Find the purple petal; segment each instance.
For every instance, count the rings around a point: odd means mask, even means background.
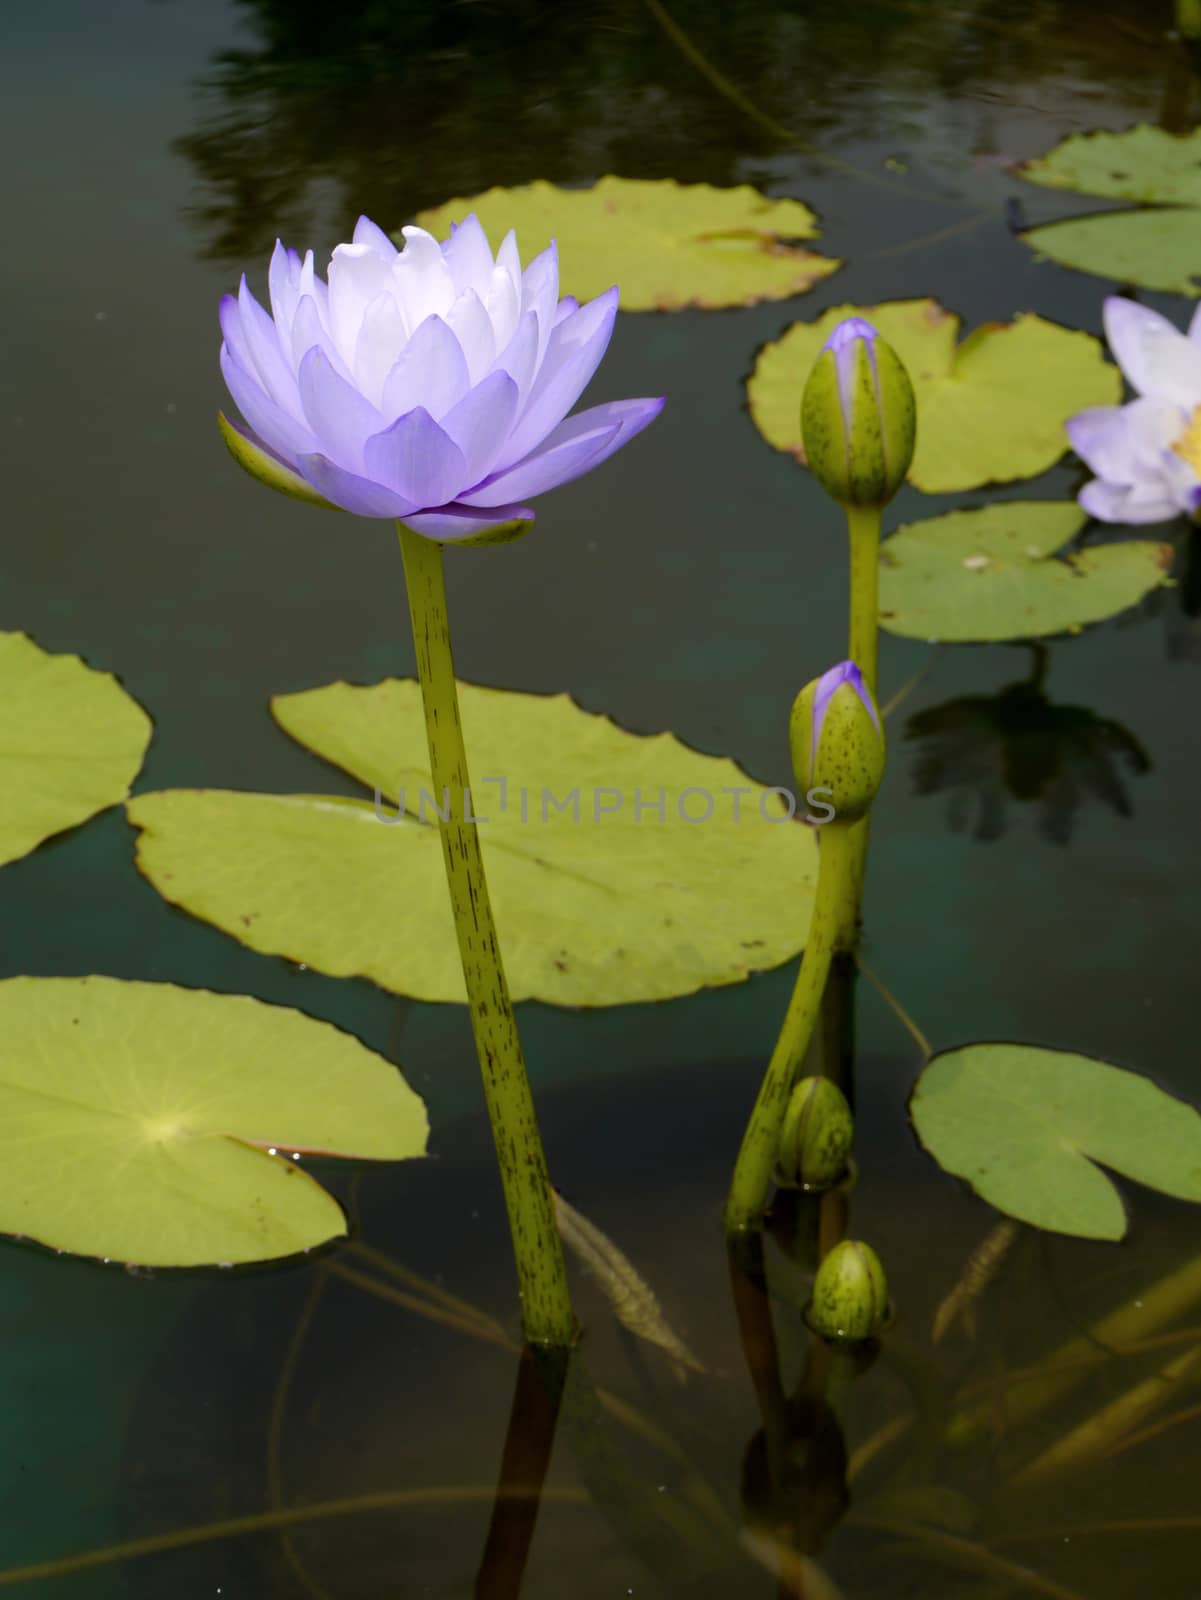
[[[568,482],[601,463],[644,428],[659,414],[665,402],[663,398],[609,402],[572,416],[553,430],[536,450],[514,466],[496,474],[489,483],[460,497],[465,505],[492,506],[503,500],[527,499]]]
[[[564,419],[595,372],[610,341],[617,310],[618,292],[614,287],[560,323],[552,333],[545,358],[519,420],[505,448],[500,464],[507,467],[523,459]]]
[[[523,317],[531,313],[535,315],[538,331],[536,367],[540,364],[556,319],[559,273],[556,242],[552,240],[550,246],[533,259],[526,268],[521,280],[521,313]]]
[[[579,309],[579,302],[574,296],[565,296],[560,301],[554,319],[554,326],[557,326]]]
[[[528,393],[538,366],[540,343],[539,323],[536,312],[530,311],[523,315],[512,338],[496,360],[493,371],[504,371],[514,380],[520,402]]]
[[[292,324],[300,296],[301,260],[295,251],[286,249],[277,238],[269,269],[269,295],[282,353],[287,357],[289,353]]]
[[[291,336],[292,345],[291,356],[293,367],[298,371],[306,354],[315,347],[321,349],[335,372],[346,382],[353,383],[352,375],[337,349],[321,315],[320,308],[313,296],[305,294],[299,299],[292,325]]]
[[[1103,477],[1128,483],[1134,471],[1133,441],[1123,407],[1115,406],[1090,407],[1070,418],[1065,426],[1072,448],[1091,470]]]
[[[878,332],[866,319],[855,316],[844,319],[835,327],[821,348],[838,352],[862,339],[874,342],[879,336]]]
[[[224,341],[232,355],[246,373],[258,379],[258,371],[243,326],[237,299],[229,294],[224,294],[219,303],[219,321]]]
[[[299,389],[304,415],[324,455],[353,472],[361,471],[364,463],[363,452],[365,441],[378,431],[383,420],[379,411],[335,371],[323,349],[317,347],[309,350],[299,365]]]
[[[300,415],[299,396],[294,370],[284,359],[277,330],[272,320],[251,292],[243,274],[238,295],[238,307],[243,334],[253,358],[254,368],[271,398],[299,421]]]
[[[394,260],[399,252],[396,246],[383,230],[363,214],[357,220],[352,241],[357,244],[367,244],[389,264]]]
[[[464,454],[423,407],[418,406],[387,428],[367,440],[364,452],[366,470],[372,478],[404,498],[412,509],[439,508],[453,499],[465,483],[466,465]]]
[[[389,489],[346,470],[319,453],[302,456],[297,463],[303,478],[327,500],[349,512],[368,517],[391,518],[407,517],[411,504]]]
[[[847,660],[828,670],[818,681],[813,704],[811,753],[811,766],[817,750],[823,724],[830,702],[837,691],[846,684],[854,690],[869,713],[876,728],[880,732],[880,723],[876,709],[866,689],[861,671],[855,662]]]
[[[390,422],[422,405],[435,419],[440,419],[467,393],[470,382],[467,362],[459,342],[445,320],[432,314],[417,327],[383,383],[381,407],[384,417]]]
[[[483,512],[457,503],[431,511],[405,516],[403,520],[416,532],[430,538],[449,542],[477,535],[510,522],[534,520],[535,514],[532,509],[517,504],[495,507]]]
[[[260,385],[239,363],[228,346],[223,343],[220,354],[220,365],[225,382],[234,401],[249,427],[265,444],[269,450],[287,464],[294,464],[298,456],[314,450],[317,442],[310,431],[291,417],[270,399]]]
[[[518,409],[519,393],[517,385],[507,372],[497,370],[473,389],[441,419],[441,427],[462,452],[466,465],[459,489],[478,485],[491,470],[507,438]]]

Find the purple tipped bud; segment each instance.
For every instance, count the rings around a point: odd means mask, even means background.
[[[867,320],[853,315],[838,324],[825,342],[806,384],[801,407],[802,436],[809,466],[828,493],[844,505],[879,506],[890,500],[908,472],[915,446],[915,402],[909,375],[893,349]]]
[[[846,660],[804,687],[793,706],[790,729],[793,764],[797,782],[809,795],[824,793],[834,808],[836,822],[855,822],[867,812],[882,780],[885,756],[883,731],[875,703],[857,664]]]

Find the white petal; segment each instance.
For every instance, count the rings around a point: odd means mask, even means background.
[[[352,242],[369,246],[390,266],[398,253],[397,247],[384,231],[364,215],[357,219]]]
[[[353,370],[357,388],[376,405],[381,405],[384,382],[400,357],[408,337],[400,310],[393,295],[385,291],[366,308],[356,348]]]
[[[536,316],[539,331],[535,369],[541,364],[557,310],[558,282],[558,264],[556,244],[553,240],[550,246],[530,262],[523,275],[521,289],[521,314],[523,318],[531,312]]]
[[[476,216],[473,212],[456,226],[452,225],[451,236],[439,247],[450,270],[456,296],[471,288],[482,298],[487,291],[494,265],[493,258],[485,233]]]
[[[353,369],[358,341],[367,307],[389,288],[391,268],[368,244],[341,244],[334,250],[329,269],[329,307],[330,327],[336,347],[346,364]]]
[[[521,263],[514,230],[510,230],[503,240],[496,256],[496,266],[506,272],[510,279],[515,293],[520,301],[522,277]]]
[[[277,238],[269,269],[269,297],[282,351],[286,359],[290,354],[291,325],[300,296],[299,281],[301,266],[300,259],[296,252],[286,249]]]
[[[1199,301],[1191,320],[1188,332],[1188,337],[1197,344],[1201,344],[1201,301]]]
[[[484,305],[492,325],[495,348],[499,352],[508,345],[516,329],[520,305],[519,288],[507,270],[499,265],[494,269]]]
[[[413,226],[406,226],[402,231],[406,245],[392,266],[392,283],[408,327],[411,331],[431,315],[445,317],[454,302],[456,293],[453,278],[439,245],[427,231]]]
[[[496,356],[496,349],[491,320],[475,291],[469,289],[454,302],[446,315],[445,320],[456,336],[466,359],[472,385],[477,384],[491,368]]]
[[[1120,297],[1111,296],[1105,302],[1104,319],[1107,338],[1111,349],[1132,387],[1141,395],[1168,401],[1191,408],[1201,403],[1201,345],[1195,344],[1160,314]]]

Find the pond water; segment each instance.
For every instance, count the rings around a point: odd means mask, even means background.
[[[251,488],[219,446],[216,302],[244,269],[259,291],[274,236],[326,255],[362,211],[391,228],[444,199],[539,178],[580,186],[605,173],[756,186],[810,203],[843,269],[802,299],[732,311],[622,316],[592,398],[667,393],[669,406],[646,439],[540,505],[536,534],[510,548],[455,552],[447,564],[462,678],[572,697],[637,732],[666,729],[770,783],[789,784],[786,716],[798,686],[844,654],[847,562],[839,516],[796,464],[767,446],[748,419],[743,381],[761,344],[832,304],[933,295],[971,326],[1026,310],[1098,334],[1107,282],[1036,260],[1012,226],[1097,207],[1024,184],[1009,169],[1071,133],[1144,121],[1182,132],[1201,114],[1197,57],[1170,33],[1170,7],[1060,0],[955,5],[602,0],[579,4],[238,0],[59,0],[0,18],[5,351],[0,379],[6,515],[0,624],[116,673],[156,721],[138,791],[198,784],[281,792],[357,792],[269,721],[271,694],[414,672],[400,567],[388,525],[332,520]],[[1125,1185],[1132,1226],[1120,1246],[1023,1234],[968,1320],[933,1342],[933,1317],[998,1219],[918,1150],[904,1110],[921,1057],[894,1011],[867,982],[857,993],[858,1161],[853,1228],[886,1258],[898,1319],[870,1371],[834,1374],[831,1413],[806,1405],[805,1248],[777,1320],[791,1454],[772,1487],[720,1239],[720,1207],[739,1135],[794,978],[791,967],[669,1004],[580,1013],[524,1004],[519,1016],[558,1185],[631,1256],[704,1371],[679,1375],[616,1329],[594,1284],[578,1291],[609,1455],[589,1444],[587,1392],[558,1437],[523,1596],[1047,1596],[1115,1600],[1150,1582],[1162,1600],[1201,1600],[1201,1418],[1182,1372],[1173,1427],[1027,1488],[1022,1463],[1184,1353],[1201,1294],[1115,1352],[1087,1342],[1093,1323],[1190,1259],[1200,1237],[1196,1210]],[[351,1246],[267,1271],[134,1275],[12,1244],[0,1276],[3,1570],[282,1505],[391,1494],[387,1505],[10,1584],[15,1596],[515,1596],[497,1532],[477,1588],[517,1369],[511,1265],[466,1015],[263,958],[166,905],[132,867],[132,835],[118,807],[6,868],[0,880],[0,975],[104,973],[256,995],[332,1021],[397,1062],[429,1104],[436,1161],[358,1172],[318,1163],[357,1223]],[[1201,790],[1201,535],[1176,524],[1177,583],[1115,622],[1048,646],[1032,680],[1029,649],[881,641],[883,699],[920,675],[893,718],[887,787],[875,810],[865,957],[934,1047],[1005,1038],[1074,1049],[1146,1072],[1174,1094],[1201,1100],[1195,1029],[1201,886],[1195,798]],[[1023,1418],[1013,1376],[1072,1342],[1079,1380]],[[397,1263],[479,1309],[452,1329],[398,1303]],[[822,1568],[772,1575],[770,1548],[739,1533],[786,1522]],[[1084,480],[1071,456],[1014,497],[1065,498]],[[903,489],[885,527],[931,513],[924,496]],[[983,1421],[967,1445],[947,1442],[955,1416],[974,1403]],[[807,1239],[815,1219],[804,1210],[775,1229]],[[1183,297],[1139,295],[1182,323]]]

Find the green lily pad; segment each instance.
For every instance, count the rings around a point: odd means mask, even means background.
[[[1156,209],[1126,210],[1043,225],[1025,232],[1023,238],[1040,254],[1074,269],[1149,288],[1194,295],[1201,294],[1201,128],[1182,136],[1142,124],[1123,133],[1099,132],[1069,137],[1043,157],[1019,165],[1018,172],[1039,185],[1108,198],[1134,201]]]
[[[1143,203],[1201,205],[1201,127],[1181,136],[1147,125],[1139,125],[1122,133],[1096,132],[1070,136],[1044,156],[1021,163],[1016,169],[1026,180],[1051,188]]]
[[[0,1230],[62,1250],[142,1265],[190,1266],[267,1260],[294,1254],[345,1234],[346,1221],[336,1201],[291,1158],[297,1151],[390,1161],[424,1154],[428,1129],[424,1105],[390,1064],[329,1024],[254,999],[102,977],[52,979],[20,977],[0,982]]]
[[[691,752],[671,735],[636,736],[558,696],[546,697],[461,685],[462,721],[476,785],[473,803],[512,994],[575,1007],[664,999],[739,980],[795,956],[808,932],[816,858],[813,830],[788,821],[785,799],[748,779],[731,761]],[[465,995],[446,887],[418,685],[391,679],[369,688],[339,683],[273,700],[273,713],[288,733],[387,798],[382,802],[307,795],[270,795],[188,790],[138,795],[127,804],[128,818],[139,828],[138,866],[164,897],[265,953],[282,955],[329,974],[367,976],[388,990],[431,1001],[463,1002]],[[397,795],[404,789],[403,816],[396,819]]]
[[[0,788],[5,796],[0,816],[0,864],[20,858],[53,835],[73,827],[125,798],[143,760],[152,729],[149,717],[109,674],[87,667],[77,655],[49,655],[23,633],[0,633]]]
[[[1091,1238],[1120,1239],[1127,1229],[1121,1196],[1099,1167],[1105,1166],[1151,1188],[1187,1200],[1201,1200],[1201,1116],[1195,1108],[1165,1093],[1143,1076],[1079,1054],[1008,1043],[986,1043],[935,1055],[919,1078],[910,1103],[910,1113],[921,1144],[945,1170],[965,1180],[985,1201],[1011,1216],[1044,1229]]]
[[[1063,423],[1085,407],[1117,403],[1121,397],[1121,373],[1107,362],[1096,338],[1025,313],[1011,323],[984,323],[956,348],[959,318],[931,298],[863,307],[848,305],[833,308],[813,323],[795,323],[779,340],[762,348],[747,386],[752,419],[769,443],[804,463],[799,402],[809,372],[830,332],[847,316],[864,317],[892,344],[910,372],[917,403],[917,443],[908,481],[925,493],[950,492],[1037,475],[1055,463],[1069,447]]]
[[[947,514],[901,527],[881,546],[880,625],[896,635],[933,641],[980,642],[1038,638],[1079,629],[1108,618],[1133,605],[1168,579],[1173,557],[1172,545],[1144,540],[1101,545],[1063,556],[1055,554],[1083,527],[1087,517],[1074,502],[1017,501]]]
[[[806,292],[843,264],[805,249],[797,242],[817,236],[816,216],[800,201],[770,199],[748,185],[722,189],[705,184],[682,185],[671,179],[644,181],[605,176],[589,189],[567,191],[542,180],[514,189],[498,188],[421,212],[415,221],[439,238],[472,211],[477,215],[494,248],[511,228],[524,252],[539,251],[550,237],[558,240],[561,292],[585,301],[618,284],[623,310],[673,310],[688,306],[719,308],[788,298]]]

